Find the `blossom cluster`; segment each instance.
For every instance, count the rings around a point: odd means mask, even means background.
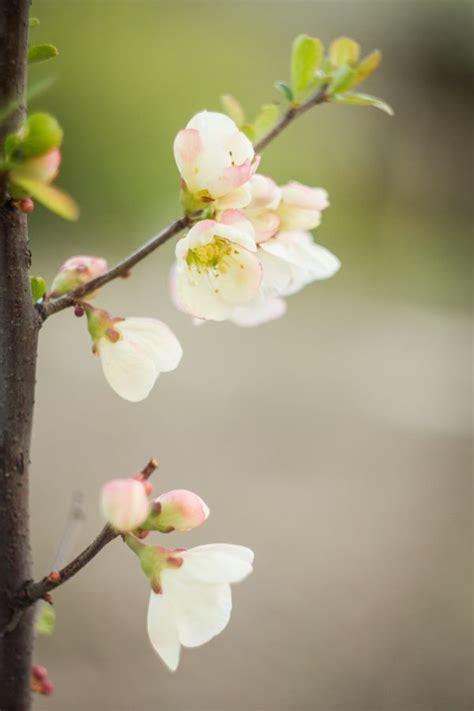
[[[151,586],[147,622],[148,633],[152,646],[170,670],[175,671],[179,662],[181,646],[188,647],[201,646],[225,629],[230,619],[232,604],[230,584],[240,582],[252,572],[253,552],[246,547],[222,543],[198,546],[187,550],[182,548],[169,549],[159,545],[145,545],[142,540],[152,531],[164,533],[188,531],[204,523],[209,514],[209,508],[197,494],[186,490],[176,490],[164,493],[150,502],[151,484],[140,474],[134,478],[110,480],[102,489],[101,506],[104,517],[115,530],[123,534],[125,542],[138,557]]]
[[[310,231],[320,224],[322,211],[330,205],[325,189],[308,187],[297,182],[279,186],[270,178],[256,172],[260,162],[251,142],[230,117],[220,113],[202,111],[192,118],[185,129],[177,134],[174,144],[175,159],[181,174],[182,202],[191,225],[184,237],[177,242],[175,263],[172,269],[170,281],[172,299],[179,309],[192,316],[196,325],[208,321],[229,321],[240,326],[255,326],[282,316],[286,310],[286,298],[313,281],[330,278],[340,267],[340,261],[324,247],[315,243]],[[112,317],[107,311],[92,306],[89,301],[97,295],[95,290],[87,296],[88,302],[77,302],[76,315],[86,314],[94,354],[99,356],[106,381],[122,397],[135,403],[148,396],[160,373],[174,370],[181,361],[182,349],[176,336],[166,324],[154,318],[132,317]],[[56,298],[104,274],[108,265],[101,257],[77,256],[67,260],[56,275],[47,298]]]
[[[174,143],[175,159],[181,175],[183,204],[188,211],[205,208],[208,218],[197,222],[176,245],[176,263],[172,271],[171,286],[173,299],[178,308],[200,320],[229,321],[242,326],[254,326],[281,316],[286,310],[285,297],[297,292],[312,281],[331,277],[340,267],[340,261],[324,247],[315,244],[309,231],[320,225],[322,211],[329,205],[327,192],[320,188],[311,188],[293,181],[279,188],[272,179],[256,172],[260,163],[252,144],[230,117],[220,113],[203,111],[192,118],[187,127],[178,133]]]

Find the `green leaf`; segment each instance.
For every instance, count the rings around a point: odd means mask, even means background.
[[[347,66],[341,66],[335,71],[328,90],[330,95],[344,92],[353,85],[355,77],[355,71]]]
[[[31,276],[30,279],[30,283],[32,294],[33,299],[33,303],[35,303],[44,297],[47,287],[45,279],[43,277],[35,276]]]
[[[242,107],[239,101],[233,96],[229,94],[225,94],[220,97],[222,106],[227,114],[236,124],[240,128],[245,122],[245,115]]]
[[[382,58],[382,54],[379,50],[375,50],[365,57],[355,69],[355,80],[354,84],[359,83],[364,80],[369,76],[376,70],[380,63]]]
[[[260,111],[252,125],[253,131],[253,135],[252,139],[254,143],[270,131],[274,126],[280,115],[280,108],[275,104],[266,104],[261,107]]]
[[[293,93],[291,88],[286,82],[282,81],[277,81],[274,85],[275,89],[283,95],[287,101],[292,102],[294,97],[293,98]]]
[[[335,102],[355,105],[372,106],[379,109],[391,116],[394,116],[394,111],[391,106],[384,101],[376,97],[367,94],[357,93],[351,93],[353,94],[336,95],[332,98]]]
[[[51,636],[54,631],[56,620],[56,614],[53,606],[47,604],[42,607],[37,619],[35,627],[37,634],[44,636]]]
[[[44,183],[38,180],[21,178],[15,182],[30,195],[60,217],[73,221],[78,219],[79,215],[79,207],[72,197],[55,187]]]
[[[29,20],[29,28],[34,28],[40,25],[40,21],[38,18],[34,17],[30,17]]]
[[[332,65],[336,67],[347,66],[355,66],[359,60],[360,54],[360,45],[354,40],[347,37],[340,37],[333,41],[330,47],[329,54]]]
[[[316,70],[317,70],[322,60],[324,52],[324,48],[322,42],[317,38],[313,38],[307,35],[303,34],[295,38],[292,49],[291,64],[291,79],[294,96],[297,96],[305,91],[314,79]]]
[[[58,49],[54,45],[50,44],[40,44],[31,46],[28,50],[27,59],[29,64],[38,63],[46,61],[55,57],[59,55]]]

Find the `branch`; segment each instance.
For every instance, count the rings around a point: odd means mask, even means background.
[[[68,293],[56,299],[37,305],[37,309],[42,321],[46,320],[49,316],[73,305],[87,295],[115,279],[123,276],[133,267],[167,241],[178,234],[184,229],[192,224],[202,214],[198,213],[178,219],[165,228],[136,251],[124,259],[104,274],[96,278]],[[328,85],[324,84],[300,106],[291,106],[283,115],[278,122],[254,147],[256,152],[260,152],[289,125],[298,117],[315,106],[327,102],[328,98],[326,91]]]
[[[40,581],[27,583],[17,597],[14,606],[16,611],[25,609],[41,599],[47,599],[50,592],[63,584],[73,577],[83,568],[109,543],[121,534],[116,531],[107,524],[96,537],[81,553],[62,569],[58,571],[54,571]],[[158,467],[158,462],[152,458],[141,471],[141,479],[146,481]]]

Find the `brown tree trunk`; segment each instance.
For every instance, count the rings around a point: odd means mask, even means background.
[[[31,669],[33,610],[29,610],[17,621],[11,619],[10,599],[31,575],[28,509],[28,474],[35,379],[38,321],[32,302],[28,274],[30,258],[28,243],[26,217],[9,204],[4,175],[0,174],[0,707],[1,711],[23,711],[30,708],[30,673]],[[29,0],[0,0],[0,111],[23,95],[25,83],[28,28]],[[6,135],[17,127],[24,113],[24,107],[18,107],[7,119],[0,120],[0,148]]]

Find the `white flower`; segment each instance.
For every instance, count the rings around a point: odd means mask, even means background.
[[[321,212],[329,206],[328,195],[325,189],[317,188],[312,188],[301,184],[297,182],[291,182],[286,185],[281,187],[281,200],[277,212],[280,219],[280,228],[282,231],[295,230],[309,230],[319,226],[321,219]]]
[[[326,279],[332,277],[340,268],[340,260],[324,247],[315,243],[310,233],[299,231],[292,232],[280,232],[274,237],[259,245],[259,254],[263,267],[264,275],[261,288],[269,295],[287,296],[297,292],[312,281]]]
[[[227,544],[210,544],[196,547],[182,552],[175,552],[174,563],[160,572],[161,593],[151,592],[149,604],[147,626],[150,640],[155,650],[170,670],[176,670],[179,662],[181,645],[187,647],[195,647],[203,645],[224,630],[229,621],[232,607],[230,584],[240,582],[252,572],[253,552],[245,547]]]
[[[223,213],[221,221],[203,220],[193,226],[186,236],[177,243],[176,250],[177,265],[172,280],[173,299],[180,309],[198,318],[220,321],[230,318],[235,307],[250,302],[258,293],[262,276],[260,263],[255,253],[257,249],[252,225],[237,210],[228,210]]]
[[[276,212],[280,203],[281,195],[281,191],[271,178],[257,174],[250,179],[249,183],[251,194],[251,200],[244,212],[245,216],[249,219],[255,229],[256,241],[261,242],[271,237],[278,231],[280,224],[280,219]]]
[[[211,201],[222,199],[220,203],[221,209],[228,207],[238,208],[248,204],[251,196],[249,190],[245,185],[253,174],[258,164],[258,159],[253,163],[254,151],[252,143],[237,127],[233,120],[224,114],[215,112],[202,111],[194,116],[183,130],[177,134],[174,144],[174,152],[175,160],[188,192],[196,198]]]
[[[89,330],[94,342],[93,350],[100,358],[104,375],[108,383],[116,393],[125,399],[134,402],[141,401],[147,397],[160,373],[174,370],[178,365],[182,356],[182,349],[179,341],[167,325],[156,319],[142,318],[111,319],[108,313],[86,305],[85,308],[88,319]]]

